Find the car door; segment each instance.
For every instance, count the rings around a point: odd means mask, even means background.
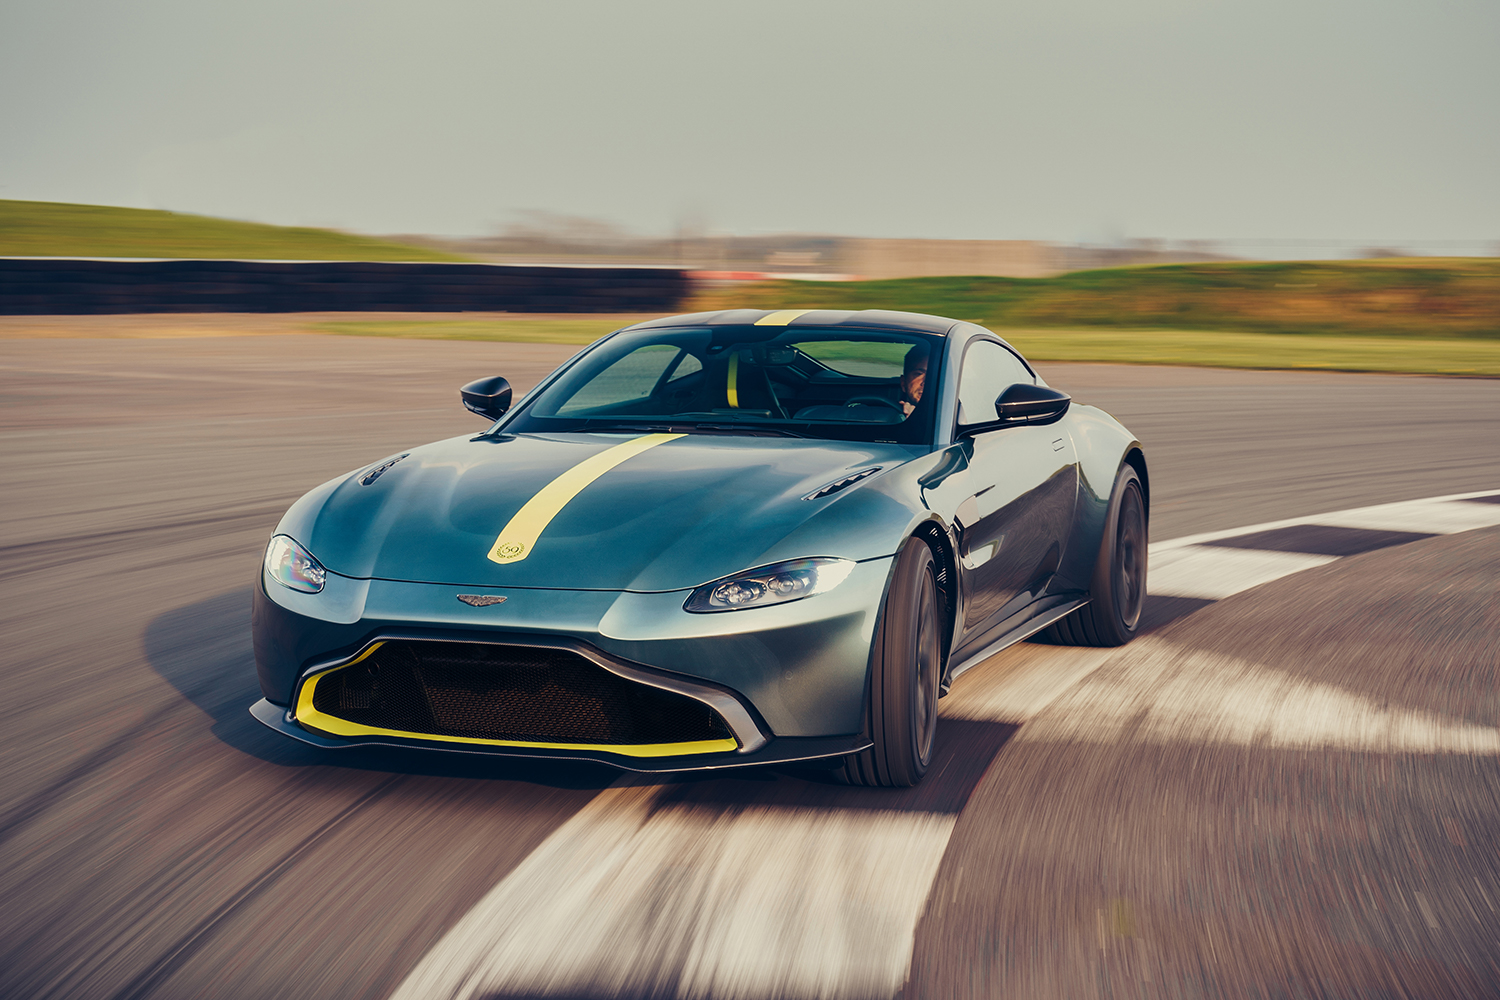
[[[963,600],[961,619],[963,638],[974,639],[1026,606],[1044,589],[1059,565],[1073,517],[1078,485],[1077,460],[1072,440],[1060,424],[1003,427],[974,434],[965,479],[966,497],[955,510]],[[976,338],[965,350],[958,385],[957,423],[961,425],[996,419],[995,401],[1011,384],[1037,382],[1032,372],[1019,357],[999,342]]]

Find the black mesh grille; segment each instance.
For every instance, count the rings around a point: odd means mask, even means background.
[[[363,661],[319,678],[312,702],[319,712],[362,725],[411,733],[512,741],[617,745],[674,743],[731,738],[732,734],[720,716],[703,703],[689,697],[627,680],[570,651],[467,643],[388,641]]]

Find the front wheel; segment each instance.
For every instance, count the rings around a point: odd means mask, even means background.
[[[843,780],[854,785],[904,787],[920,782],[931,760],[937,719],[938,686],[942,667],[941,640],[942,632],[933,553],[922,540],[909,538],[898,555],[872,649],[866,728],[874,743],[870,748],[845,758],[842,769]]]
[[[1103,536],[1091,584],[1089,603],[1048,628],[1043,635],[1059,644],[1103,647],[1124,645],[1133,638],[1139,627],[1146,594],[1148,531],[1144,494],[1138,472],[1128,463],[1117,474],[1106,517]]]

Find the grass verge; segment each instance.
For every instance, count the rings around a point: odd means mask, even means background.
[[[343,335],[448,340],[459,340],[586,345],[627,324],[616,320],[594,319],[507,319],[495,321],[472,320],[398,321],[341,321],[312,324],[308,329],[315,332]]]
[[[1265,334],[1217,331],[1058,329],[995,329],[1028,358],[1037,361],[1118,363],[1283,370],[1308,370],[1500,377],[1500,340]]]
[[[1123,330],[1117,329],[1041,328],[1013,329],[996,327],[996,331],[1033,360],[1170,365],[1232,368],[1310,370],[1500,377],[1500,341],[1475,338],[1417,338],[1271,334],[1163,329]],[[317,332],[345,335],[585,345],[624,324],[617,320],[508,319],[496,321],[469,320],[332,322],[314,324],[308,328]]]

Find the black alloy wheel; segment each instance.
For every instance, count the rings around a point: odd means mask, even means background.
[[[931,761],[938,716],[939,681],[942,669],[942,628],[934,562],[931,550],[921,539],[909,538],[898,555],[872,650],[866,729],[874,745],[845,759],[841,775],[849,784],[903,788],[920,782]]]
[[[1042,635],[1059,644],[1103,647],[1124,645],[1133,638],[1139,627],[1146,595],[1148,551],[1148,521],[1144,494],[1139,475],[1133,466],[1124,464],[1117,475],[1107,512],[1103,535],[1091,585],[1089,603],[1050,626]]]
[[[1114,577],[1112,590],[1117,620],[1133,634],[1139,624],[1144,604],[1147,556],[1146,527],[1144,504],[1139,481],[1133,479],[1126,483],[1118,516],[1111,572]]]

